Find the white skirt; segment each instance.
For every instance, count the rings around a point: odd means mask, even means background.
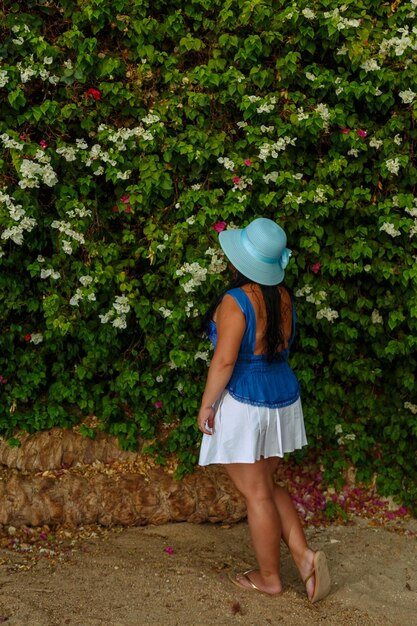
[[[200,451],[199,465],[239,463],[254,463],[262,458],[275,457],[281,457],[285,454],[301,448],[307,444],[301,400],[282,408],[269,408],[261,406],[254,406],[237,401],[225,390],[217,403],[213,435],[203,435]]]

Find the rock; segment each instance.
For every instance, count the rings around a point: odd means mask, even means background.
[[[243,498],[237,493],[223,468],[215,466],[200,468],[178,481],[166,470],[141,457],[139,453],[124,452],[118,449],[116,439],[101,433],[97,440],[86,439],[74,431],[54,429],[50,431],[23,436],[21,448],[10,448],[4,440],[0,440],[0,462],[9,468],[2,472],[0,484],[0,524],[9,526],[9,533],[21,525],[32,526],[65,524],[78,525],[98,523],[104,526],[159,524],[186,521],[197,523],[208,521],[230,523],[238,521],[247,515]]]
[[[77,463],[91,464],[95,461],[100,461],[104,463],[109,463],[116,460],[134,460],[138,458],[138,453],[120,450],[117,438],[103,433],[97,433],[95,440],[85,437],[73,430],[54,428],[53,429],[32,434],[25,434],[20,436],[21,445],[17,447],[10,447],[5,439],[0,438],[0,464],[9,468],[15,468],[21,471],[45,471],[70,467]]]

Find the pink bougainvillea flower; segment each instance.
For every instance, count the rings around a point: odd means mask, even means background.
[[[41,532],[39,536],[41,538],[39,539],[46,540],[47,540],[48,536],[47,538],[47,533],[45,532]]]
[[[48,146],[47,142],[45,140],[41,140],[39,143],[39,145],[42,149],[46,149]]]
[[[7,382],[8,382],[6,378],[4,378],[1,374],[0,376],[0,384],[4,384],[3,385],[7,384]]]
[[[127,205],[125,209],[125,213],[132,213],[132,209],[130,205]]]
[[[112,207],[112,211],[116,213],[119,212],[119,209],[117,205],[116,205]]]
[[[349,134],[350,130],[351,129],[346,128],[342,128],[341,130],[343,134]]]
[[[100,100],[102,96],[102,92],[100,90],[93,88],[89,88],[86,93],[87,98],[88,97],[91,96],[94,100],[98,101]]]
[[[164,548],[164,552],[170,555],[172,555],[174,552],[174,548],[170,546],[168,546]]]
[[[219,233],[225,230],[227,225],[226,222],[222,221],[219,221],[212,225],[212,227],[215,231]]]
[[[27,139],[28,138],[26,133],[24,132],[23,131],[19,137],[21,141],[26,141]]]
[[[163,404],[164,403],[160,400],[159,400],[154,403],[154,407],[158,409],[162,408]]]
[[[314,264],[311,269],[312,269],[313,273],[317,274],[320,270],[321,266],[321,264],[322,263],[318,262]]]
[[[127,194],[122,196],[121,197],[120,199],[122,203],[127,204],[129,203],[130,195],[131,194]]]
[[[32,337],[31,333],[29,333],[25,335],[24,338],[25,341],[28,342],[30,341]]]
[[[238,185],[239,184],[241,180],[239,176],[235,176],[232,180],[232,182],[236,185]]]
[[[379,499],[373,499],[372,501],[374,505],[378,506],[379,507],[384,507],[386,503],[383,501]]]
[[[252,164],[251,160],[250,159],[246,159],[245,158],[244,163],[247,166],[251,166]]]
[[[363,129],[358,129],[357,131],[357,135],[362,138],[365,138],[367,135],[367,131],[361,130]]]

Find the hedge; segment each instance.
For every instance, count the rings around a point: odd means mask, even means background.
[[[117,435],[123,448],[134,448],[139,437],[162,464],[172,452],[180,461],[178,476],[195,464],[199,440],[195,419],[211,353],[201,329],[201,317],[227,279],[226,264],[217,243],[217,230],[242,226],[258,215],[275,219],[286,229],[293,254],[285,278],[297,306],[298,342],[291,361],[301,382],[308,436],[329,480],[337,479],[349,464],[356,466],[358,480],[370,480],[376,473],[381,494],[394,494],[412,506],[417,501],[416,472],[417,214],[415,147],[417,107],[417,31],[415,25],[417,2],[323,1],[222,0],[31,0],[3,3],[0,52],[0,289],[3,321],[0,337],[0,433],[18,446],[19,432],[71,426],[92,413],[100,419],[99,428]],[[83,424],[83,433],[94,437],[95,429]]]

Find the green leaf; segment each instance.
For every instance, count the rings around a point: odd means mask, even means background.
[[[9,92],[7,97],[9,102],[13,109],[18,110],[24,106],[26,105],[26,99],[22,90],[21,89],[17,89],[10,92]]]

